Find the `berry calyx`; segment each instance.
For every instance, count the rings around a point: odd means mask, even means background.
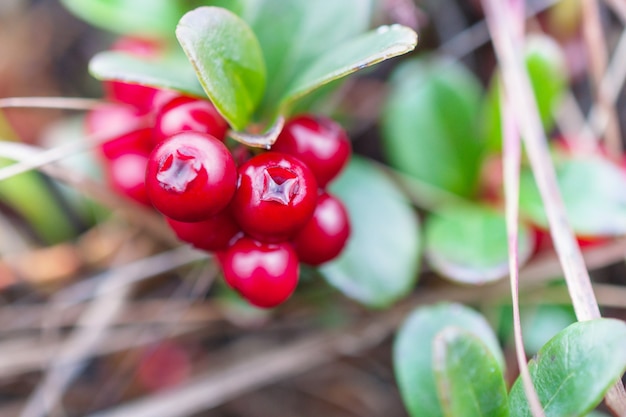
[[[299,266],[297,256],[293,248],[287,243],[273,244],[260,242],[248,237],[243,237],[233,244],[224,254],[219,257],[226,282],[244,298],[254,305],[263,308],[272,308],[286,301],[294,292],[298,282],[299,272]]]
[[[259,240],[271,242],[277,242],[287,240],[298,232],[308,221],[311,217],[315,208],[317,197],[317,184],[313,173],[300,161],[292,156],[275,152],[268,152],[253,157],[239,168],[239,184],[231,205],[236,220],[245,232]]]
[[[204,100],[184,96],[180,96],[170,101],[161,108],[156,117],[154,132],[155,139],[157,143],[174,134],[183,131],[195,131],[209,134],[220,140],[224,140],[228,126],[226,122],[217,111],[211,102]]]
[[[194,132],[181,132],[167,139],[156,146],[149,159],[145,178],[148,194],[154,206],[164,215],[178,221],[193,222],[204,220],[222,211],[229,203],[235,192],[237,180],[237,170],[231,154],[223,143],[210,135]]]
[[[337,123],[331,119],[323,116],[302,115],[290,120],[283,129],[276,142],[272,147],[273,151],[281,152],[295,156],[309,167],[316,177],[319,187],[323,188],[339,174],[348,161],[351,153],[351,144],[345,130]]]
[[[328,193],[323,193],[318,198],[317,205],[312,217],[302,230],[298,234],[293,242],[297,255],[302,262],[315,266],[320,265],[333,259],[339,255],[343,249],[350,235],[350,226],[348,213],[341,201]]]
[[[219,251],[227,249],[240,230],[229,210],[225,209],[216,215],[208,218],[199,222],[181,222],[170,218],[166,218],[169,225],[180,240],[191,244],[196,248],[208,251]]]

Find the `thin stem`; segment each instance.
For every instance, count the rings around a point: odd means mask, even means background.
[[[604,136],[609,154],[616,160],[620,159],[623,151],[621,141],[621,135],[616,110],[609,96],[609,92],[602,87],[602,80],[607,68],[608,56],[607,48],[602,28],[599,8],[597,0],[582,0],[583,16],[583,33],[587,51],[590,59],[590,73],[591,79],[595,92],[598,105],[607,116],[607,128]]]
[[[546,417],[531,377],[524,348],[519,305],[519,274],[518,241],[519,228],[518,224],[519,210],[519,184],[521,157],[521,140],[518,129],[512,114],[512,108],[509,104],[501,87],[501,113],[503,117],[503,162],[505,191],[506,221],[508,239],[510,280],[513,315],[514,335],[516,355],[524,389],[533,417]]]
[[[530,161],[546,211],[551,233],[561,264],[578,320],[589,320],[599,318],[600,313],[585,263],[566,215],[565,208],[556,180],[556,174],[550,158],[547,142],[538,113],[537,105],[531,93],[532,87],[521,58],[515,53],[516,48],[508,30],[508,25],[503,24],[502,16],[508,15],[500,0],[484,0],[483,4],[486,5],[486,16],[498,59],[502,69],[503,80],[520,127]],[[616,386],[607,397],[607,405],[622,415],[626,414],[625,402],[622,388]]]
[[[100,106],[106,103],[105,101],[93,99],[59,97],[58,97],[12,97],[8,98],[0,98],[0,108],[30,108],[53,109],[76,110],[83,111],[91,110]]]

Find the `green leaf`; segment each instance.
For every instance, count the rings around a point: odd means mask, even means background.
[[[91,59],[89,66],[89,71],[96,78],[102,80],[112,80],[180,91],[187,94],[200,97],[207,97],[198,81],[193,68],[183,56],[174,56],[152,59],[142,58],[121,52],[107,51],[98,54]]]
[[[544,35],[533,35],[528,37],[525,47],[525,58],[526,66],[534,92],[541,119],[545,130],[550,131],[554,126],[555,121],[553,113],[560,103],[567,86],[567,69],[564,53],[553,39]],[[485,134],[490,149],[500,150],[502,146],[500,106],[500,92],[497,80],[499,76],[497,72],[492,80],[489,92],[485,101],[484,116],[484,124]]]
[[[433,342],[433,356],[435,377],[439,399],[446,417],[509,417],[507,388],[499,364],[483,343],[477,337],[466,331],[456,327],[448,327],[438,333]]]
[[[486,321],[480,314],[464,306],[456,304],[443,303],[437,305],[418,308],[407,318],[399,330],[393,345],[393,357],[396,379],[403,399],[409,413],[413,417],[444,417],[443,411],[437,396],[437,390],[434,371],[433,354],[433,342],[436,336],[447,327],[452,326],[468,331],[482,341],[495,360],[500,369],[504,369],[504,360],[495,335]]]
[[[613,319],[599,319],[572,324],[547,343],[539,352],[538,356],[529,363],[530,374],[547,417],[573,417],[584,416],[599,404],[607,391],[622,375],[626,369],[626,323]],[[511,390],[509,403],[512,417],[532,417],[521,382],[519,377]]]
[[[0,200],[10,207],[33,228],[37,236],[47,244],[54,244],[59,243],[75,236],[78,232],[52,190],[52,185],[46,181],[39,172],[26,172],[0,182]],[[13,164],[15,162],[0,157],[0,168]]]
[[[216,7],[200,7],[183,15],[176,30],[176,36],[194,67],[203,88],[213,103],[225,119],[237,130],[244,130],[260,102],[265,90],[266,80],[266,72],[263,55],[257,38],[249,26],[240,18],[228,10]]]
[[[372,6],[372,0],[289,0],[250,0],[242,17],[248,22],[259,40],[267,68],[268,82],[263,104],[263,108],[268,111],[274,111],[290,84],[301,74],[306,71],[317,58],[343,42],[360,34],[368,29]]]
[[[489,208],[470,204],[446,206],[428,216],[425,223],[425,249],[427,258],[433,269],[454,281],[469,284],[482,284],[500,279],[508,275],[508,241],[504,214]],[[522,264],[529,258],[532,251],[532,241],[528,227],[520,224],[518,244],[519,263]]]
[[[477,189],[483,151],[483,145],[476,126],[482,90],[479,82],[467,69],[457,62],[438,59],[422,59],[405,62],[397,68],[392,81],[392,88],[382,116],[383,146],[390,165],[401,171],[436,187],[465,197],[474,195]]]
[[[183,2],[170,0],[61,0],[65,7],[82,19],[95,26],[118,33],[146,37],[156,36],[166,38],[171,38],[179,18],[184,14]]]
[[[421,246],[420,244],[418,220],[409,203],[393,182],[380,171],[374,164],[358,157],[354,157],[342,176],[330,186],[330,191],[341,199],[349,212],[352,230],[351,237],[341,256],[336,260],[322,266],[321,270],[329,283],[342,291],[345,295],[371,307],[385,307],[404,296],[413,288],[418,275]]]
[[[556,162],[557,178],[570,223],[577,236],[612,236],[626,234],[626,175],[620,167],[603,158],[594,156],[580,156]],[[528,168],[522,172],[520,179],[520,210],[522,215],[526,216],[542,228],[548,228],[548,224],[540,195],[531,172]]]
[[[384,26],[347,41],[331,49],[311,64],[289,87],[282,100],[283,106],[287,106],[299,98],[332,81],[339,79],[359,70],[396,56],[404,54],[413,50],[417,43],[417,35],[412,29],[398,25]]]

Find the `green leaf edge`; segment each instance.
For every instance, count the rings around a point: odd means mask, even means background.
[[[280,109],[284,113],[291,104],[322,86],[356,72],[391,58],[405,54],[414,50],[418,42],[418,34],[408,27],[397,24],[388,26],[381,26],[345,42],[323,55],[314,62],[309,69],[293,82],[281,100]],[[300,80],[305,80],[327,65],[327,61],[335,54],[337,49],[350,49],[351,45],[362,42],[367,38],[379,36],[390,31],[398,32],[401,38],[382,50],[351,64],[345,65],[329,73],[314,76],[312,81],[304,82]]]

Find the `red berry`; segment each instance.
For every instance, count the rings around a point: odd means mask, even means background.
[[[270,308],[279,305],[291,296],[297,285],[299,274],[299,265],[295,250],[287,243],[273,244],[259,242],[247,237],[243,237],[231,246],[220,258],[224,276],[226,282],[252,304],[259,307]]]
[[[282,152],[295,156],[301,160],[312,170],[316,177],[319,186],[323,188],[333,179],[335,178],[346,164],[351,154],[351,144],[345,131],[340,125],[329,118],[321,116],[302,115],[289,121],[286,125],[272,148],[273,151]]]
[[[108,159],[117,157],[127,152],[137,152],[148,153],[153,149],[152,140],[152,130],[149,128],[140,128],[143,113],[129,106],[113,104],[100,107],[93,110],[87,115],[86,122],[87,133],[92,136],[99,137],[107,134],[111,139],[101,145],[101,149],[104,156]],[[136,125],[137,129],[129,131],[127,130]]]
[[[317,198],[317,184],[313,173],[299,160],[291,156],[275,152],[268,152],[253,157],[239,168],[239,184],[231,205],[235,218],[243,230],[248,234],[262,241],[275,242],[287,240],[298,232],[306,224],[313,214]]]
[[[226,122],[217,111],[211,102],[204,100],[184,96],[180,96],[170,101],[162,107],[156,116],[155,129],[155,139],[157,143],[174,134],[183,131],[195,131],[209,134],[220,140],[224,140],[228,126]]]
[[[109,159],[108,164],[105,165],[105,171],[108,183],[112,189],[146,206],[151,207],[151,203],[146,191],[145,178],[146,167],[148,163],[148,153],[143,153],[135,151],[130,151],[115,156]]]
[[[312,217],[306,225],[296,237],[293,243],[300,261],[312,265],[318,265],[331,260],[338,256],[344,247],[350,235],[350,226],[348,213],[340,200],[326,193],[324,193],[318,197],[316,208]]]
[[[195,132],[181,132],[167,139],[156,146],[150,157],[146,172],[146,184],[149,196],[154,206],[167,217],[184,222],[197,222],[215,215],[224,209],[229,203],[236,189],[237,177],[237,169],[230,153],[224,144],[212,136]]]
[[[114,101],[131,105],[140,111],[147,112],[151,110],[156,96],[159,90],[155,88],[138,84],[127,83],[119,81],[104,81],[103,86],[106,97]]]
[[[182,222],[168,218],[166,218],[168,223],[180,240],[191,244],[196,248],[208,251],[218,251],[227,249],[233,238],[241,231],[227,208],[214,216],[199,222]]]

